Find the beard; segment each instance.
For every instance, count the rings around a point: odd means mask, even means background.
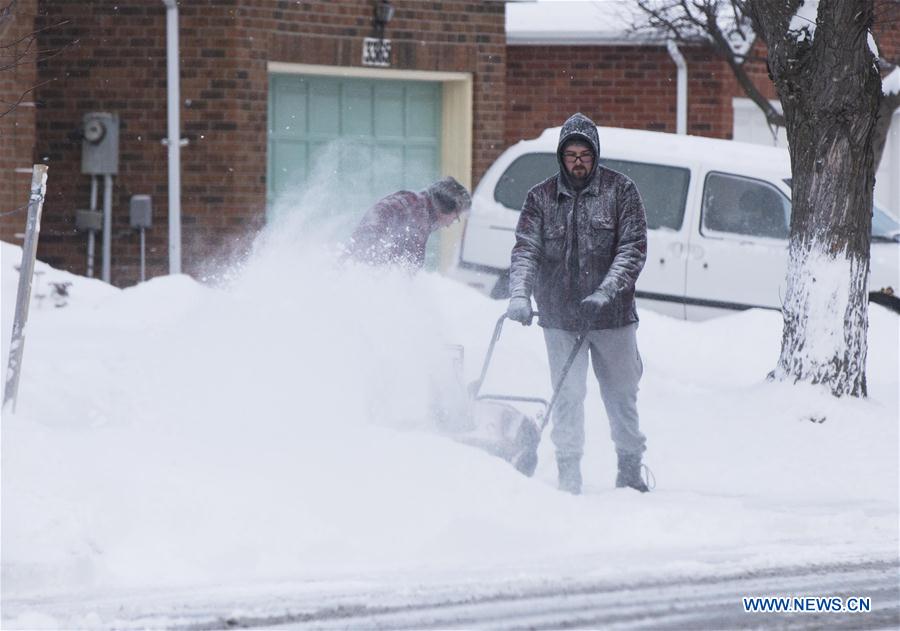
[[[587,183],[590,171],[579,163],[575,168],[568,172],[569,180],[575,188],[580,189],[584,187]]]

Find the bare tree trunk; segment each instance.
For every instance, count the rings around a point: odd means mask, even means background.
[[[826,384],[834,395],[867,396],[865,368],[867,350],[869,249],[874,180],[874,133],[882,85],[866,40],[873,16],[873,0],[820,0],[817,25],[811,41],[788,31],[792,11],[783,0],[750,0],[753,18],[769,44],[769,66],[784,109],[793,174],[793,203],[782,349],[774,375],[776,379]]]

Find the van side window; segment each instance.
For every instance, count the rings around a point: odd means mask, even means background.
[[[532,187],[558,172],[559,167],[555,153],[529,153],[521,156],[514,160],[499,179],[494,192],[494,199],[507,208],[517,211],[521,210],[528,192]]]
[[[707,176],[704,191],[702,209],[702,226],[704,231],[729,233],[759,237],[782,239],[788,239],[791,204],[787,197],[773,186],[763,181],[721,173],[711,173]]]
[[[610,159],[601,159],[601,165],[624,174],[633,180],[642,198],[645,208],[648,229],[666,228],[678,231],[682,226],[690,178],[690,170],[685,168]]]
[[[653,229],[666,228],[676,230],[681,228],[690,178],[690,170],[683,168],[601,158],[600,163],[604,166],[624,174],[634,181],[642,197],[646,209],[648,228]],[[537,184],[558,172],[559,167],[555,153],[531,153],[520,156],[507,169],[499,179],[494,192],[494,199],[507,208],[517,211],[521,209],[528,191]]]

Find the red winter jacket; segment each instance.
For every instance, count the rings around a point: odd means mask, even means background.
[[[347,247],[349,255],[357,260],[375,265],[398,265],[416,270],[424,266],[426,247],[429,236],[437,226],[433,218],[436,213],[429,195],[409,191],[398,191],[378,201],[365,215],[353,234]]]

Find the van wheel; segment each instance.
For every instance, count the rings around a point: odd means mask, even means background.
[[[878,291],[880,292],[870,292],[869,297],[869,302],[881,305],[896,313],[900,314],[900,299],[896,295]]]
[[[508,299],[510,295],[509,290],[509,270],[502,272],[495,284],[489,296],[494,299]]]

